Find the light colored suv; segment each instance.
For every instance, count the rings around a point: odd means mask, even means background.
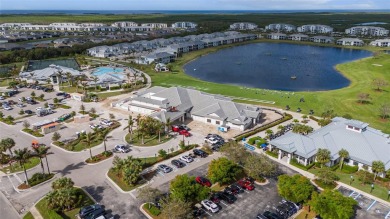
[[[189,163],[193,162],[193,158],[187,155],[184,155],[180,157],[180,160],[187,162],[185,163]]]
[[[213,202],[207,199],[205,201],[204,199],[201,203],[204,208],[209,211],[213,213],[217,213],[219,211],[219,207]]]

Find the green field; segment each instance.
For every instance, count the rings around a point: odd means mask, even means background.
[[[309,113],[309,109],[313,109],[316,115],[320,115],[327,110],[334,110],[340,116],[350,114],[354,119],[358,119],[369,123],[374,127],[390,134],[390,120],[381,120],[379,116],[379,106],[390,101],[390,86],[381,92],[374,91],[370,81],[378,77],[383,78],[390,82],[390,55],[386,54],[381,54],[376,57],[372,57],[348,63],[337,65],[336,68],[351,81],[350,86],[338,90],[311,92],[289,92],[266,90],[213,83],[200,80],[187,75],[183,71],[182,66],[186,63],[196,58],[211,52],[214,52],[224,47],[214,47],[185,54],[173,63],[173,73],[155,73],[151,66],[143,69],[152,77],[152,86],[176,86],[191,87],[206,92],[225,95],[240,98],[248,98],[252,100],[236,100],[239,102],[244,102],[254,104],[260,104],[259,100],[275,101],[275,105],[267,105],[283,108],[288,105],[295,111],[299,106],[303,113]],[[370,103],[366,104],[357,104],[357,95],[362,92],[369,93],[371,97]],[[298,102],[303,97],[306,102]],[[381,66],[374,66],[373,64],[383,65]]]
[[[1,15],[0,20],[4,23],[21,22],[25,22],[37,24],[47,24],[55,22],[100,22],[108,24],[117,21],[132,21],[141,23],[144,22],[161,22],[172,23],[178,21],[191,21],[199,23],[200,26],[206,29],[227,29],[229,24],[236,22],[253,22],[263,27],[271,23],[289,23],[297,26],[309,23],[317,23],[331,25],[338,31],[344,31],[344,29],[359,23],[368,22],[384,22],[388,23],[390,19],[390,13],[381,13],[282,13],[258,14],[254,13],[238,14],[151,14],[124,14],[120,15],[106,14],[73,15],[55,14],[50,15],[44,14],[10,15]],[[389,29],[390,24],[380,25]]]

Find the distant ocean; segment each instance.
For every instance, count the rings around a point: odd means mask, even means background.
[[[324,9],[322,10],[0,10],[0,14],[66,14],[71,15],[94,14],[257,14],[280,13],[334,13],[341,12],[339,13],[348,12],[390,12],[390,9],[366,10],[331,10]]]

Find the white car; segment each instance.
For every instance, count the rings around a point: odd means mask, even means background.
[[[4,100],[5,98],[2,96],[0,96],[0,100]]]
[[[44,108],[40,107],[38,107],[37,106],[36,111],[42,110]]]
[[[111,121],[107,120],[102,120],[101,123],[102,125],[111,126],[113,123]]]
[[[28,100],[32,100],[32,97],[26,97],[27,102]]]
[[[202,206],[207,210],[213,213],[217,213],[219,211],[219,207],[213,202],[207,199],[202,201],[201,202]]]
[[[20,108],[21,108],[25,107],[25,105],[21,103],[16,105],[16,106]]]
[[[189,163],[193,162],[193,158],[187,155],[184,155],[180,157],[180,160],[187,162],[185,163]]]
[[[10,110],[14,109],[10,106],[4,106],[4,109],[9,111]]]
[[[219,140],[219,139],[212,137],[207,138],[206,136],[205,141],[206,143],[213,144],[217,143]]]
[[[121,144],[117,145],[116,145],[114,149],[114,150],[118,152],[125,153],[130,152],[130,148],[125,145]]]

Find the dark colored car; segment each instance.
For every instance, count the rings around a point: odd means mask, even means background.
[[[209,200],[210,200],[216,204],[218,204],[219,203],[221,198],[220,199],[220,194],[218,193],[214,193],[210,196]]]
[[[60,92],[55,95],[57,96],[64,96],[66,94],[64,92]]]
[[[185,166],[186,165],[182,162],[178,160],[173,160],[172,159],[171,164],[178,168],[181,168]]]
[[[203,158],[208,156],[208,154],[204,151],[200,149],[194,149],[193,152],[194,154]]]
[[[219,198],[219,199],[230,204],[234,203],[237,199],[234,195],[229,194],[225,192],[219,192],[217,193]]]
[[[33,113],[31,110],[26,110],[24,111],[26,114],[30,114],[29,115]]]
[[[179,125],[179,129],[182,130],[190,131],[190,128],[183,124],[181,125]]]
[[[257,219],[268,219],[268,218],[261,214],[258,214],[256,218]]]
[[[244,189],[236,183],[232,184],[230,187],[235,189],[238,190],[238,193],[243,193],[244,191]]]
[[[269,211],[265,211],[263,214],[263,216],[264,216],[268,219],[283,219],[277,215],[276,214]]]
[[[197,176],[195,180],[195,181],[203,186],[210,187],[211,187],[211,182],[206,178],[201,176]]]
[[[224,190],[225,193],[232,195],[237,195],[238,194],[238,190],[234,188],[230,187],[226,187]]]
[[[95,219],[99,217],[104,215],[106,213],[104,209],[100,208],[102,209],[98,209],[90,213],[83,218],[85,219]]]
[[[194,217],[198,217],[202,216],[205,212],[202,208],[201,206],[196,206],[196,204],[193,208],[193,215]]]
[[[102,209],[102,206],[97,204],[92,205],[86,206],[80,209],[79,214],[80,217],[83,218],[89,214],[99,209]]]

